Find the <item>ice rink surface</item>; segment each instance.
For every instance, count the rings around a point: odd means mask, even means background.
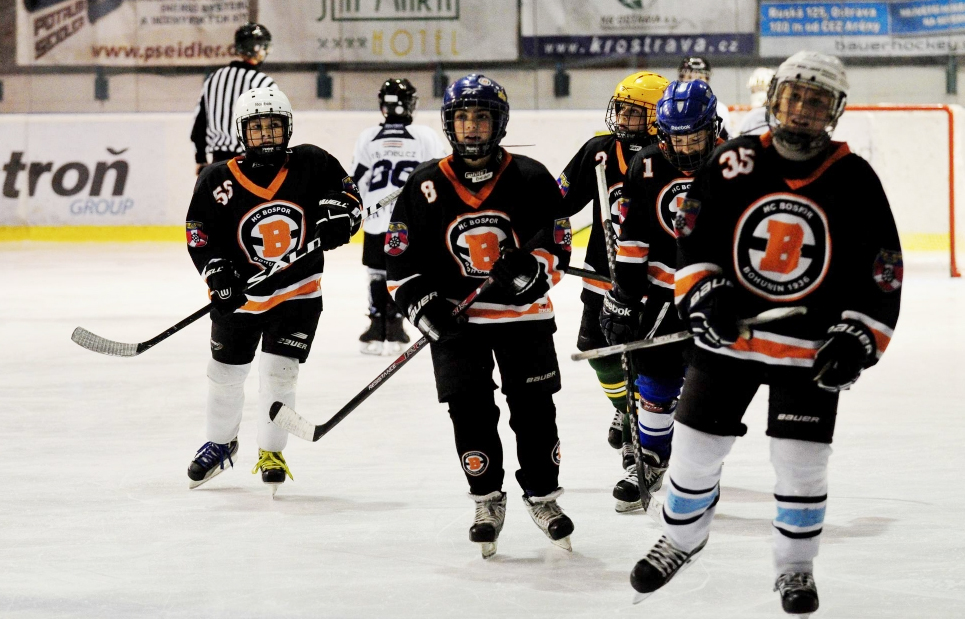
[[[557,338],[564,389],[556,398],[563,456],[561,504],[576,524],[572,555],[552,546],[526,515],[514,477],[515,455],[503,401],[501,432],[506,447],[508,514],[495,559],[485,562],[467,536],[474,509],[456,456],[446,409],[435,401],[429,354],[421,354],[317,444],[292,438],[284,452],[294,475],[273,501],[252,469],[257,455],[253,423],[258,368],[252,370],[236,467],[191,492],[185,470],[203,439],[209,321],[204,319],[136,358],[109,358],[84,350],[69,340],[75,326],[121,341],[144,341],[205,304],[204,288],[181,245],[6,244],[0,250],[7,267],[0,310],[0,444],[5,458],[0,506],[0,618],[262,618],[266,617],[423,618],[607,617],[747,619],[784,616],[774,592],[770,555],[773,471],[769,465],[762,390],[744,420],[751,428],[726,461],[719,504],[710,543],[696,564],[639,606],[632,605],[628,574],[660,534],[647,515],[617,515],[609,492],[623,472],[604,436],[612,414],[588,365],[571,362],[580,313],[578,280],[568,278],[552,293],[560,328]],[[965,609],[965,280],[951,280],[941,257],[908,257],[901,319],[889,351],[842,399],[830,471],[830,499],[817,573],[822,618],[962,618]],[[297,410],[317,423],[325,421],[390,363],[391,358],[361,356],[356,339],[367,324],[359,244],[331,252],[323,284],[325,307],[311,358],[301,369]]]

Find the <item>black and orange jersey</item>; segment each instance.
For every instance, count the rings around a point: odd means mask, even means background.
[[[875,172],[865,160],[850,151],[846,143],[832,142],[823,156],[808,162],[792,162],[778,156],[768,132],[761,136],[741,136],[717,148],[708,163],[701,168],[675,218],[679,252],[674,291],[678,305],[706,277],[722,274],[735,282],[739,317],[746,318],[775,307],[806,306],[807,315],[755,327],[753,338],[712,352],[773,365],[810,367],[831,326],[845,319],[858,320],[876,334],[878,358],[888,345],[899,315],[902,260],[898,234],[887,198]]]
[[[332,155],[314,145],[300,145],[290,149],[286,163],[280,169],[262,168],[251,172],[241,156],[205,167],[198,179],[186,218],[186,234],[189,253],[199,273],[214,258],[228,259],[244,280],[271,267],[308,243],[317,217],[319,200],[332,192],[344,192],[360,202],[356,185]],[[317,297],[321,295],[320,277],[324,263],[323,251],[315,251],[286,268],[287,273],[278,272],[267,282],[255,288],[248,301],[237,313],[261,313],[288,299]],[[257,176],[262,184],[255,183],[251,176]]]
[[[411,173],[394,208],[385,241],[388,289],[399,306],[406,309],[432,291],[456,303],[463,301],[486,277],[503,249],[528,246],[540,264],[541,277],[551,286],[557,284],[569,262],[570,248],[569,220],[561,215],[560,193],[553,178],[542,164],[525,156],[512,154],[500,149],[497,153],[498,164],[487,177],[477,183],[465,183],[457,177],[453,156],[423,163]],[[480,324],[553,320],[553,305],[546,294],[547,286],[534,286],[535,294],[516,297],[493,287],[465,312],[470,322]],[[538,234],[543,236],[528,245]]]
[[[557,181],[563,197],[563,213],[570,218],[588,205],[593,209],[591,229],[587,247],[584,268],[609,276],[605,239],[602,223],[595,168],[601,161],[605,162],[610,218],[616,234],[620,232],[619,201],[622,195],[626,173],[634,152],[622,145],[613,134],[593,137],[585,143],[566,166]],[[599,298],[611,285],[584,278],[581,297],[584,303],[595,296],[598,303],[602,302]]]

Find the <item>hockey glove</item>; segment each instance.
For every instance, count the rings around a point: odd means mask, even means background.
[[[246,283],[235,269],[229,260],[216,258],[209,261],[202,272],[202,276],[208,285],[215,314],[220,317],[231,313],[246,303],[247,299],[244,293],[246,287]]]
[[[725,277],[718,275],[701,280],[691,293],[687,301],[689,320],[689,327],[695,338],[709,348],[716,349],[734,344],[739,337],[738,318],[734,306],[735,285]]]
[[[498,286],[514,295],[519,295],[532,288],[539,278],[540,270],[538,261],[531,253],[513,248],[505,251],[501,256],[492,266],[489,274]]]
[[[313,237],[321,240],[320,249],[325,250],[331,250],[349,242],[351,238],[359,229],[361,225],[361,206],[355,198],[343,192],[326,194],[319,202],[320,212],[315,224]]]
[[[619,287],[615,287],[611,290],[606,292],[600,317],[600,325],[608,344],[613,345],[629,343],[636,335],[639,327],[640,317],[640,304],[633,302]]]
[[[432,342],[440,342],[458,336],[468,320],[463,316],[454,316],[455,305],[435,292],[431,292],[409,307],[408,316],[411,323],[415,326]]]
[[[815,358],[815,381],[818,387],[826,391],[835,392],[848,389],[856,382],[862,370],[873,363],[875,352],[875,339],[873,333],[863,324],[854,320],[844,320],[829,329],[830,337],[818,351]]]

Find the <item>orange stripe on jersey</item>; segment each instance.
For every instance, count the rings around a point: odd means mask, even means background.
[[[641,262],[647,258],[649,253],[649,246],[645,244],[634,245],[627,243],[619,243],[617,250],[617,261],[621,258],[625,258]]]
[[[737,342],[729,347],[730,350],[737,352],[755,353],[773,359],[793,359],[808,360],[812,362],[817,352],[818,344],[812,346],[801,346],[786,342],[782,342],[765,339],[769,334],[755,332],[753,337],[749,341],[739,337]]]
[[[266,200],[271,200],[280,188],[287,176],[288,171],[287,164],[287,157],[285,163],[278,172],[268,188],[262,188],[246,177],[240,169],[238,163],[242,158],[236,157],[228,161],[227,166],[232,174],[236,179],[246,190],[259,197]]]
[[[583,287],[599,294],[605,294],[605,292],[612,289],[612,284],[584,278],[582,278]]]
[[[836,162],[847,155],[851,152],[847,143],[841,142],[837,142],[838,146],[832,155],[831,155],[810,175],[803,179],[784,179],[789,188],[793,190],[797,190],[815,181],[828,169]]]
[[[890,343],[893,336],[893,329],[882,323],[862,313],[853,311],[846,311],[842,313],[842,319],[850,319],[859,321],[870,329],[875,337],[876,345],[876,357],[880,358]]]
[[[616,141],[616,150],[618,166],[620,171],[621,175],[625,177],[628,167],[623,154],[623,148],[620,141]]]
[[[547,272],[551,279],[551,286],[557,285],[562,278],[564,272],[562,272],[556,268],[558,261],[557,257],[545,249],[539,248],[532,252],[537,258],[545,261],[547,268]]]
[[[712,263],[695,263],[676,271],[674,278],[675,298],[675,303],[679,303],[682,299],[697,283],[708,276],[723,272],[720,267]]]
[[[521,310],[508,305],[477,303],[469,307],[465,312],[471,322],[509,322],[548,318],[553,317],[553,304],[548,298],[546,304],[534,303]]]
[[[508,166],[512,158],[511,154],[504,151],[504,157],[499,169],[490,180],[486,182],[478,192],[474,193],[466,187],[460,182],[451,166],[450,162],[452,155],[439,161],[439,167],[448,179],[463,202],[472,207],[478,209],[491,193],[495,187],[496,183],[501,175]]]
[[[651,262],[648,266],[648,278],[654,283],[666,288],[675,289],[675,275],[673,270],[659,263]]]
[[[238,311],[252,313],[262,313],[292,298],[309,295],[321,290],[320,278],[316,278],[310,281],[293,288],[258,301],[249,299]]]

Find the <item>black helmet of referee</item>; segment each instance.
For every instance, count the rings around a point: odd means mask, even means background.
[[[240,27],[235,34],[235,45],[236,53],[256,65],[264,61],[271,48],[271,35],[267,28],[260,24],[249,22]]]

